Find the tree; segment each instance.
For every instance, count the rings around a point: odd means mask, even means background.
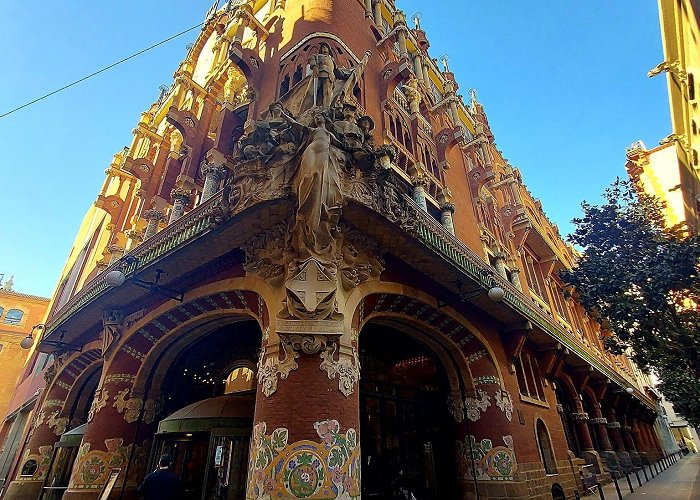
[[[700,425],[700,238],[681,227],[665,227],[661,201],[635,190],[634,182],[617,179],[604,193],[605,204],[598,206],[583,202],[583,218],[573,219],[576,229],[568,239],[585,250],[574,270],[561,272],[561,276],[590,314],[601,323],[603,330],[611,333],[604,338],[606,348],[616,354],[628,353],[642,370],[656,370],[661,380],[661,390],[677,411],[693,425]]]

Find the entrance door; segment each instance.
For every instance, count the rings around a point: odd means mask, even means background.
[[[421,500],[457,498],[455,457],[450,416],[447,410],[448,382],[441,364],[425,346],[391,328],[382,326],[378,331],[368,325],[360,335],[362,376],[360,382],[360,399],[362,463],[362,498],[377,500],[394,498],[402,488]]]
[[[173,471],[180,479],[182,500],[200,500],[205,474],[210,437],[210,433],[206,433],[166,434],[158,436],[160,441],[154,449],[158,452],[153,455],[151,471],[157,467],[159,458],[164,454],[170,454],[173,458]]]
[[[212,435],[209,451],[209,457],[207,467],[207,476],[203,499],[210,500],[243,500],[245,496],[248,456],[250,441],[250,435],[234,435],[229,432],[215,430]]]

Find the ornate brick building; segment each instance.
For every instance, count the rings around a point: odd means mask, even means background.
[[[588,462],[600,472],[659,453],[653,400],[635,383],[629,360],[606,353],[599,338],[607,334],[564,294],[556,271],[572,265],[574,255],[495,144],[486,115],[475,94],[464,104],[452,73],[429,56],[427,35],[389,1],[272,0],[230,3],[211,10],[199,38],[177,70],[172,86],[140,117],[130,146],[116,155],[96,203],[87,216],[59,286],[39,349],[57,356],[18,469],[5,498],[34,498],[61,490],[64,498],[96,498],[104,488],[113,488],[111,498],[133,498],[136,487],[161,453],[171,453],[188,499],[379,498],[402,486],[420,498],[550,498],[560,490],[568,496],[579,488],[579,467]]]

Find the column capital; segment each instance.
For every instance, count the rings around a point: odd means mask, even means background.
[[[165,214],[160,210],[154,209],[150,209],[148,210],[147,210],[142,213],[143,217],[149,220],[165,221]]]
[[[192,191],[186,189],[180,188],[176,188],[171,191],[170,195],[173,201],[180,201],[184,203],[189,203],[192,197]]]

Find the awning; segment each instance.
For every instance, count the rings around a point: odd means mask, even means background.
[[[244,393],[232,394],[202,400],[189,405],[175,412],[161,421],[158,426],[158,433],[181,433],[208,432],[218,428],[240,428],[249,434],[252,427],[255,404],[255,393],[252,391]]]

